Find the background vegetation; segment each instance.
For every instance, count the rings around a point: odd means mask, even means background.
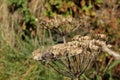
[[[56,34],[58,35],[58,39],[62,36],[68,34],[67,39],[72,35],[73,36],[77,34],[81,34],[83,35],[88,34],[103,33],[107,35],[108,36],[107,43],[109,43],[113,45],[113,49],[118,52],[120,52],[120,0],[0,0],[0,80],[69,80],[63,76],[58,74],[47,66],[46,67],[37,62],[32,59],[32,51],[33,51],[38,48],[46,48],[51,45],[58,43],[57,41],[53,39],[57,35],[53,35]],[[103,54],[99,56],[98,57],[95,63],[90,71],[88,71],[88,74],[83,74],[81,77],[82,80],[120,80],[120,61],[116,61],[112,56],[108,56],[107,54]],[[45,19],[48,20],[53,18],[58,15],[63,15],[61,16],[65,17],[69,16],[77,20],[82,20],[83,22],[81,28],[74,32],[66,31],[67,30],[66,26],[62,26],[62,29],[64,34],[62,34],[54,28],[48,27],[48,29],[44,28],[40,25],[41,21],[41,19]]]

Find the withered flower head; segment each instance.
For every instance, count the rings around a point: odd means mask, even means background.
[[[33,57],[35,60],[39,60],[47,62],[51,67],[59,73],[60,73],[68,77],[74,78],[78,77],[77,78],[84,72],[92,65],[92,63],[98,55],[102,50],[102,45],[103,45],[107,44],[102,40],[98,38],[96,39],[92,37],[88,36],[82,36],[78,35],[74,37],[71,42],[63,43],[64,44],[59,44],[49,47],[46,51],[42,52],[41,53],[39,49],[34,51],[33,53]],[[100,37],[100,34],[99,35]]]

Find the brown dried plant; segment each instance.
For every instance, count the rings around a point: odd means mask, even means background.
[[[70,35],[79,34],[83,35],[89,33],[90,29],[89,30],[90,26],[90,23],[87,23],[89,19],[89,17],[83,16],[80,17],[82,18],[74,18],[70,16],[67,16],[65,17],[61,15],[55,15],[55,16],[50,18],[46,17],[43,18],[42,16],[40,19],[40,26],[42,29],[49,30],[51,31],[53,38],[54,42],[55,41],[57,40],[54,40],[54,38],[56,35],[61,37],[58,38],[63,38],[63,42],[66,43],[64,42],[69,41],[69,38],[73,36]]]
[[[14,46],[15,42],[14,44],[15,38],[15,33],[14,35],[15,31],[14,29],[16,26],[18,25],[16,25],[20,18],[19,14],[17,12],[12,15],[10,14],[8,9],[7,0],[1,0],[0,3],[1,4],[0,9],[0,13],[1,11],[0,16],[0,33],[2,36],[4,40],[3,41],[4,41],[11,46]],[[2,43],[2,40],[0,40],[1,42]]]
[[[71,78],[71,80],[75,79],[76,77],[79,80],[80,80],[80,78],[81,74],[82,74],[88,70],[93,63],[96,57],[97,58],[100,52],[101,53],[103,51],[109,52],[110,49],[108,49],[108,44],[107,46],[105,41],[104,41],[106,37],[105,35],[97,34],[96,36],[92,37],[86,36],[82,36],[78,35],[73,38],[71,42],[68,42],[63,44],[59,44],[52,46],[45,51],[41,51],[40,49],[35,50],[32,54],[33,54],[33,58],[36,60],[46,63],[54,69],[54,70],[63,75]],[[120,58],[120,57],[118,54],[119,58]]]

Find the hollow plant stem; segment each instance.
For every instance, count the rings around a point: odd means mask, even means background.
[[[63,42],[66,43],[66,39],[64,35],[63,38]]]

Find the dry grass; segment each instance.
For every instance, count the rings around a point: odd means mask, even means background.
[[[21,25],[20,27],[19,22],[21,19],[20,13],[18,12],[17,11],[12,14],[13,13],[9,13],[9,12],[6,0],[0,0],[0,76],[0,80],[47,80],[48,78],[50,79],[52,78],[56,80],[58,78],[60,80],[63,78],[61,77],[56,77],[58,76],[53,73],[47,74],[47,73],[43,66],[35,62],[34,61],[31,56],[31,52],[35,49],[39,47],[39,46],[44,44],[43,40],[41,39],[41,35],[42,35],[44,39],[46,37],[41,34],[42,32],[44,35],[44,31],[41,32],[40,29],[36,29],[38,30],[37,36],[34,40],[32,39],[27,41],[27,42],[22,40],[21,38],[22,30]],[[53,75],[53,77],[51,76],[49,75]],[[36,4],[38,4],[37,1]],[[36,27],[39,28],[41,27]],[[38,15],[39,17],[39,14]]]

